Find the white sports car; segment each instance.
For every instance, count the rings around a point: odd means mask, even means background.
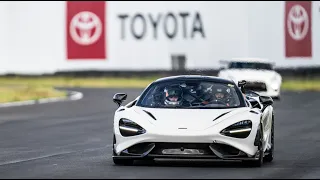
[[[236,82],[240,80],[246,80],[247,82],[245,89],[256,91],[261,95],[270,96],[275,99],[280,99],[280,93],[281,89],[282,79],[281,75],[274,70],[273,63],[267,59],[255,58],[235,58],[228,60],[222,60],[220,61],[222,65],[226,64],[219,72],[218,77],[230,79]]]
[[[118,93],[114,95],[113,101],[120,106],[116,111],[114,116],[113,141],[113,153],[112,157],[115,164],[129,165],[138,160],[161,158],[171,158],[232,160],[241,160],[255,166],[261,166],[265,160],[269,162],[273,160],[274,144],[274,117],[272,105],[273,101],[271,97],[261,96],[253,92],[246,92],[245,96],[243,86],[246,81],[241,81],[237,86],[233,81],[221,78],[209,76],[187,75],[189,76],[175,76],[159,79],[150,84],[136,99],[124,106],[120,105],[128,96],[124,93]]]

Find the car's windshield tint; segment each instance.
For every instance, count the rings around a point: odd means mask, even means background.
[[[232,69],[257,69],[268,70],[272,70],[273,68],[271,64],[265,63],[255,63],[251,62],[253,63],[243,62],[232,62],[229,64],[229,68]]]
[[[206,81],[182,80],[176,80],[172,81],[168,81],[152,84],[142,96],[139,101],[137,105],[139,106],[151,108],[193,108],[197,109],[206,108],[212,109],[219,108],[231,108],[243,106],[240,100],[239,96],[242,96],[241,92],[236,90],[235,84],[229,84]]]

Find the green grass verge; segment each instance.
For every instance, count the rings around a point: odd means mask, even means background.
[[[305,80],[301,79],[296,79],[298,80],[284,80],[282,85],[282,89],[284,90],[299,91],[320,91],[320,79],[309,79]]]
[[[110,77],[94,78],[93,77],[87,78],[83,78],[61,77],[41,77],[37,78],[19,77],[0,77],[0,85],[16,85],[35,86],[50,87],[54,86],[58,87],[62,86],[67,87],[98,87],[121,88],[142,88],[146,86],[156,79],[158,77],[136,78],[114,78]]]
[[[62,86],[67,87],[98,87],[105,88],[103,87],[110,88],[143,88],[159,77],[150,77],[140,78],[136,77],[128,78],[110,77],[92,78],[94,77],[86,78],[60,77],[41,77],[37,78],[19,77],[0,77],[0,85],[16,85],[44,87]],[[284,80],[282,86],[282,90],[320,90],[320,79],[296,79],[292,80]]]
[[[153,81],[160,77],[153,77],[139,78],[135,77],[129,78],[114,78],[110,77],[92,78],[83,78],[61,77],[41,77],[37,78],[19,77],[0,77],[0,102],[8,102],[26,100],[31,100],[43,98],[54,97],[58,97],[65,96],[66,94],[57,90],[53,89],[53,86],[74,87],[84,87],[107,88],[144,88]],[[301,80],[284,80],[282,86],[282,90],[305,91],[303,90],[316,91],[320,91],[320,79],[312,80]]]
[[[43,98],[58,97],[65,97],[67,93],[59,91],[58,91],[50,87],[46,87],[28,86],[15,86],[17,87],[12,86],[8,87],[9,86],[0,86],[0,103],[30,100],[35,100]]]
[[[102,88],[106,87],[111,88],[144,88],[158,77],[138,78],[82,78],[60,77],[41,77],[37,78],[21,77],[0,77],[0,103],[6,102],[10,102],[28,100],[34,100],[44,98],[55,97],[59,97],[66,96],[66,93],[55,90],[53,87],[87,87]]]

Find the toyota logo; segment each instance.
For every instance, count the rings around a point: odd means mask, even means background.
[[[96,42],[100,37],[102,33],[102,24],[100,18],[95,14],[91,12],[87,11],[82,11],[77,14],[72,18],[69,29],[72,39],[77,43],[81,45],[90,45]]]
[[[309,28],[309,19],[307,11],[300,5],[294,5],[290,10],[288,14],[287,22],[288,32],[291,37],[295,40],[299,41],[304,39],[308,32]]]

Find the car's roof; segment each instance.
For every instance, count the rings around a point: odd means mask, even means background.
[[[265,63],[274,63],[268,59],[264,58],[248,57],[239,57],[239,58],[223,59],[220,61],[224,62],[222,61],[227,62],[250,62]]]
[[[219,83],[229,83],[234,84],[234,82],[230,80],[222,78],[215,76],[199,75],[180,75],[176,76],[170,76],[162,78],[157,79],[155,82],[161,82],[173,80],[210,80]]]

